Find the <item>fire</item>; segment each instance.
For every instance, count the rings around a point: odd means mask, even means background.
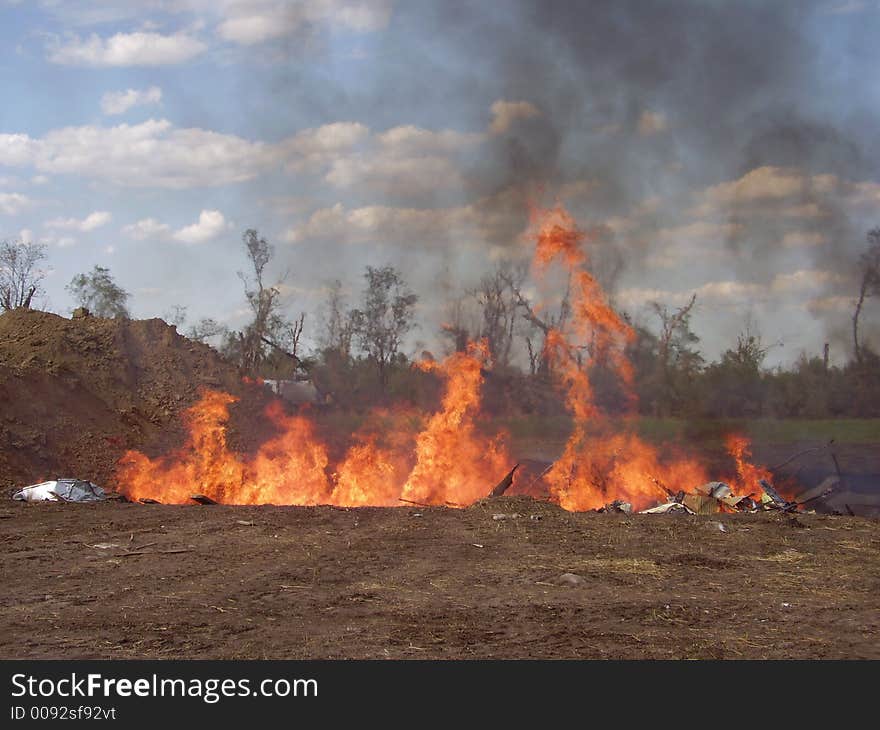
[[[444,377],[446,386],[440,410],[431,416],[422,432],[415,437],[413,452],[407,460],[396,450],[381,447],[373,434],[359,433],[336,469],[331,468],[328,448],[316,434],[315,425],[305,415],[287,415],[277,400],[270,403],[265,414],[277,429],[277,435],[264,443],[251,458],[231,452],[227,442],[228,407],[237,400],[231,395],[210,390],[185,414],[188,436],[182,447],[168,455],[152,459],[137,451],[128,451],[119,462],[116,479],[129,499],[151,498],[164,503],[188,503],[192,494],[203,494],[218,502],[233,504],[269,504],[363,506],[398,506],[402,499],[418,503],[466,505],[483,496],[511,465],[502,436],[490,437],[480,434],[476,424],[487,349],[485,343],[472,344],[465,353],[455,353],[442,362],[426,361],[419,365]],[[407,441],[403,433],[390,433],[385,440],[398,445]]]
[[[696,458],[680,456],[663,460],[656,448],[626,429],[613,429],[611,422],[596,403],[588,371],[591,365],[602,362],[617,376],[631,409],[637,404],[633,389],[634,371],[625,349],[636,339],[633,329],[613,309],[600,285],[587,268],[588,260],[584,245],[590,239],[563,207],[559,205],[547,210],[533,209],[531,218],[536,243],[532,268],[541,277],[556,262],[566,267],[572,283],[571,320],[563,329],[551,330],[545,339],[545,351],[574,421],[574,428],[562,454],[545,477],[552,496],[566,509],[581,510],[597,508],[615,499],[631,502],[636,509],[648,506],[664,496],[663,487],[676,492],[682,484],[690,488],[708,481],[707,472]],[[747,463],[748,451],[744,448],[738,452],[737,467],[742,484],[756,484],[756,475],[763,472]]]
[[[434,504],[469,504],[487,495],[486,483],[490,474],[502,476],[510,466],[510,461],[501,439],[485,439],[477,435],[474,420],[480,408],[479,391],[483,378],[481,370],[489,356],[486,342],[469,345],[466,353],[456,352],[444,362],[443,368],[449,373],[441,410],[432,416],[423,432],[416,439],[416,464],[404,486],[403,497],[411,501]],[[433,370],[438,367],[433,360],[422,365]]]
[[[420,429],[413,434],[411,414],[390,414],[376,408],[366,426],[352,436],[346,448],[334,451],[321,439],[315,421],[305,414],[288,415],[276,400],[265,411],[277,433],[250,456],[234,453],[226,442],[230,406],[237,399],[225,393],[207,390],[185,416],[188,435],[180,449],[155,459],[133,450],[125,454],[118,466],[116,481],[131,499],[151,498],[164,503],[188,503],[192,494],[203,494],[220,503],[361,506],[395,506],[404,503],[463,506],[483,498],[513,464],[506,447],[506,434],[484,435],[479,427],[482,383],[490,358],[487,344],[479,341],[439,362],[430,358],[415,365],[444,379],[444,391],[439,410],[431,415],[417,414]],[[567,510],[588,510],[620,499],[639,510],[672,493],[708,482],[708,472],[695,456],[662,453],[635,433],[635,419],[612,420],[596,400],[589,370],[599,364],[615,375],[625,396],[629,414],[635,414],[634,371],[626,350],[635,340],[634,329],[618,315],[590,270],[585,245],[591,240],[562,206],[531,212],[535,244],[533,271],[542,278],[552,266],[562,266],[570,281],[570,317],[546,334],[543,352],[573,420],[573,429],[561,456],[541,478],[551,498]],[[727,480],[739,495],[756,491],[759,478],[769,479],[769,471],[751,464],[748,439],[732,435],[726,445],[736,464],[736,477]],[[330,453],[344,454],[334,464]]]
[[[761,479],[771,482],[773,477],[767,469],[753,465],[750,461],[751,457],[751,447],[748,439],[743,435],[730,434],[724,441],[729,454],[734,458],[736,468],[737,478],[729,483],[735,494],[747,495],[760,489],[758,484]]]
[[[133,499],[150,498],[165,503],[186,503],[192,493],[201,493],[221,502],[231,487],[241,485],[244,477],[244,465],[231,455],[227,447],[226,430],[229,405],[237,400],[232,396],[224,393],[210,391],[205,393],[199,403],[184,414],[189,436],[183,446],[172,455],[152,460],[140,452],[129,451],[120,460],[117,470],[117,479],[122,484],[128,497]]]

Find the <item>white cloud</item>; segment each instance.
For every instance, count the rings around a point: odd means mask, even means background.
[[[704,221],[698,221],[693,223],[677,227],[660,229],[657,233],[657,240],[674,242],[683,241],[691,241],[714,242],[722,241],[736,234],[741,230],[742,226],[738,224],[728,223],[719,223]]]
[[[206,50],[206,45],[200,40],[186,33],[167,35],[151,32],[116,33],[106,39],[94,34],[84,39],[74,36],[65,42],[55,39],[49,46],[48,60],[55,64],[93,67],[158,66],[180,64],[193,58]]]
[[[413,196],[438,189],[459,186],[463,183],[456,155],[484,141],[484,134],[444,130],[435,131],[409,125],[395,127],[376,134],[363,124],[354,122],[338,122],[304,130],[280,144],[288,160],[287,170],[321,175],[325,182],[338,189],[366,188],[380,193]]]
[[[223,18],[217,28],[218,35],[225,40],[243,45],[252,45],[293,35],[305,27],[321,23],[335,26],[357,32],[368,32],[380,30],[387,26],[391,13],[391,0],[308,0],[304,2],[292,3],[281,0],[257,0],[249,3],[240,2],[226,3],[221,10]]]
[[[123,227],[122,232],[126,235],[136,240],[145,240],[151,238],[162,238],[171,234],[171,227],[153,218],[146,218]]]
[[[823,208],[816,203],[806,203],[802,204],[787,206],[778,211],[783,216],[794,218],[813,219],[825,217],[827,213]]]
[[[716,203],[726,204],[759,200],[786,198],[802,191],[804,186],[804,175],[797,170],[765,166],[754,169],[737,180],[709,187],[703,194],[708,201]]]
[[[360,122],[337,122],[304,130],[276,143],[266,143],[198,128],[175,128],[167,119],[150,119],[140,123],[111,126],[89,125],[52,130],[37,139],[25,134],[0,134],[0,165],[33,167],[42,174],[73,174],[87,178],[105,180],[120,186],[179,188],[223,185],[247,181],[272,168],[283,167],[289,171],[317,176],[336,189],[366,188],[380,195],[414,196],[463,187],[464,156],[487,139],[485,133],[427,129],[407,124],[376,133]],[[120,111],[131,104],[162,98],[159,88],[144,91],[130,90],[105,101],[107,111]]]
[[[175,128],[168,120],[151,120],[135,125],[122,124],[112,127],[90,126],[70,127],[49,131],[43,138],[32,138],[25,134],[0,134],[0,164],[15,166],[31,165],[41,172],[55,174],[71,174],[89,178],[106,180],[122,186],[183,188],[221,185],[249,180],[265,169],[277,163],[278,153],[271,145],[246,140],[236,136],[195,128]]]
[[[303,130],[282,143],[286,154],[289,158],[288,169],[298,172],[303,171],[320,172],[340,156],[348,154],[370,137],[370,129],[363,124],[354,122],[338,122]]]
[[[464,228],[473,229],[477,222],[475,211],[471,206],[447,208],[400,208],[385,206],[368,206],[347,210],[340,202],[333,206],[315,211],[304,224],[290,229],[284,239],[292,243],[314,240],[332,239],[352,243],[365,243],[375,241],[396,245],[425,246],[446,238],[454,231]]]
[[[872,181],[856,182],[840,178],[832,174],[811,174],[800,169],[765,166],[753,169],[738,179],[717,184],[693,194],[697,203],[687,212],[692,216],[709,217],[720,213],[730,206],[747,207],[752,214],[780,216],[805,219],[816,219],[828,216],[834,208],[826,203],[880,208],[880,183]]]
[[[870,182],[857,183],[853,187],[853,203],[860,205],[872,205],[880,207],[880,183]]]
[[[717,302],[748,301],[765,299],[767,294],[767,287],[756,283],[735,281],[713,281],[702,285],[695,290],[698,300]]]
[[[781,243],[783,247],[790,248],[804,248],[821,246],[827,244],[829,240],[827,236],[821,233],[804,231],[791,231],[784,234]]]
[[[437,156],[402,158],[375,154],[366,156],[342,158],[334,160],[324,180],[339,189],[365,188],[383,194],[417,196],[441,189],[457,188],[463,185],[461,172],[456,163],[448,158]]]
[[[824,270],[811,270],[803,269],[794,272],[776,275],[770,285],[775,292],[814,292],[831,284],[843,283],[847,278],[838,273]]]
[[[26,134],[0,134],[0,164],[4,164],[10,166],[22,166],[30,163],[33,158],[36,151],[36,142]]]
[[[829,296],[811,299],[807,303],[807,309],[814,314],[824,314],[834,312],[851,312],[855,303],[855,298],[844,296]]]
[[[101,107],[104,115],[118,115],[123,114],[134,106],[138,106],[160,104],[162,97],[161,88],[154,86],[141,90],[133,89],[117,92],[108,92],[103,95],[101,101]]]
[[[663,246],[650,252],[646,260],[650,265],[662,268],[677,268],[689,262],[723,258],[728,252],[723,243],[742,232],[742,225],[733,223],[719,223],[707,221],[697,221],[686,225],[660,229],[653,234],[649,242],[652,246],[656,243]]]
[[[198,244],[207,242],[229,229],[229,225],[220,211],[214,210],[202,210],[197,223],[184,227],[173,233],[172,238],[185,244]]]
[[[510,130],[516,120],[533,118],[541,115],[539,110],[531,102],[497,100],[490,106],[491,118],[489,126],[489,133],[494,135],[505,134]]]
[[[619,302],[632,307],[640,306],[655,302],[678,304],[684,304],[696,293],[697,302],[706,302],[717,304],[738,303],[744,301],[766,300],[768,291],[767,287],[756,283],[725,280],[707,282],[691,290],[681,291],[674,291],[651,288],[630,288],[622,290],[615,298]]]
[[[31,242],[49,246],[55,246],[62,248],[73,246],[77,242],[75,238],[68,236],[58,236],[51,234],[40,236],[36,236],[31,229],[25,228],[18,233],[18,239],[24,242]]]
[[[377,140],[384,153],[398,157],[419,156],[434,154],[452,154],[469,148],[483,141],[484,135],[477,133],[460,132],[453,130],[446,130],[434,131],[411,125],[405,125],[392,128],[377,136]]]
[[[64,230],[70,230],[82,232],[89,232],[105,225],[112,219],[112,215],[106,211],[96,211],[89,214],[86,218],[81,220],[73,218],[61,219],[54,219],[45,223],[46,227]]]
[[[422,249],[446,246],[453,240],[458,247],[484,246],[488,244],[503,243],[508,253],[512,250],[511,245],[521,231],[518,214],[522,213],[523,200],[516,192],[503,191],[496,195],[478,200],[468,205],[445,207],[399,207],[376,205],[348,208],[341,203],[316,210],[304,221],[290,228],[283,238],[290,243],[329,241],[352,244],[377,244]]]
[[[25,195],[20,193],[0,193],[0,213],[10,216],[16,215],[31,205],[33,201]]]
[[[670,303],[674,305],[686,302],[695,292],[698,302],[717,304],[756,303],[780,303],[807,293],[815,292],[831,285],[843,283],[847,279],[839,273],[822,270],[800,270],[787,274],[778,274],[766,285],[762,283],[727,280],[707,282],[690,291],[674,291],[655,288],[630,287],[617,292],[615,300],[625,306],[635,308],[655,302]],[[835,310],[851,308],[852,297],[830,296],[810,300],[807,305],[811,310]]]

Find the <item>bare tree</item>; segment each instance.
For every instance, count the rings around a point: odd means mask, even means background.
[[[691,347],[700,340],[692,331],[690,325],[691,314],[696,302],[695,293],[686,304],[671,312],[667,305],[655,301],[651,303],[651,307],[660,320],[660,332],[657,342],[657,361],[656,387],[658,391],[658,401],[662,411],[660,415],[668,415],[676,398],[676,388],[677,376],[681,371],[690,372],[701,364],[703,358]]]
[[[101,317],[129,318],[127,304],[130,294],[115,283],[108,268],[96,265],[90,273],[76,275],[67,286],[67,290],[81,306],[87,308],[92,314]]]
[[[522,284],[524,277],[518,280],[509,279],[508,282],[521,315],[527,326],[523,335],[525,341],[530,362],[530,374],[550,375],[551,370],[551,360],[546,345],[547,338],[551,331],[563,331],[571,315],[571,272],[569,272],[563,294],[557,309],[539,317],[532,304],[522,291]],[[538,342],[533,343],[533,339],[536,335],[540,338]]]
[[[46,273],[38,266],[46,257],[46,249],[44,245],[31,242],[13,241],[3,241],[0,245],[0,306],[4,311],[19,308],[30,308],[33,298],[41,289],[41,283]]]
[[[211,339],[225,337],[229,336],[229,329],[224,325],[219,323],[212,318],[202,318],[188,329],[186,335],[189,339],[204,343]]]
[[[264,358],[264,345],[278,342],[277,338],[285,323],[280,314],[280,281],[275,285],[267,286],[264,281],[265,268],[274,254],[274,248],[254,229],[247,229],[243,235],[243,241],[253,273],[249,274],[239,271],[238,275],[244,285],[245,295],[253,315],[252,321],[246,326],[243,332],[237,333],[237,341],[234,348],[228,348],[236,351],[243,369],[248,372],[254,374]]]
[[[273,337],[261,336],[262,343],[270,347],[277,352],[289,358],[292,362],[294,370],[299,369],[309,373],[310,367],[298,354],[299,346],[304,329],[305,313],[301,313],[298,319],[293,321],[284,321],[281,326],[271,333]]]
[[[366,281],[363,308],[355,311],[354,318],[360,347],[374,360],[382,389],[387,386],[388,368],[397,355],[404,337],[414,326],[413,309],[418,299],[417,295],[410,291],[399,272],[390,265],[377,268],[367,266],[364,276]]]
[[[330,350],[346,359],[350,357],[352,342],[355,332],[355,317],[354,312],[348,309],[340,280],[335,280],[329,285],[325,309],[322,315],[322,331],[319,337],[319,344],[323,350]]]
[[[446,305],[445,320],[441,325],[441,335],[449,340],[452,352],[464,352],[469,342],[476,338],[476,334],[479,330],[479,325],[475,323],[470,310],[471,298],[467,293],[450,299]]]
[[[507,263],[502,263],[497,266],[493,272],[482,277],[478,286],[468,292],[478,305],[481,319],[479,338],[486,339],[493,364],[497,366],[507,366],[510,361],[515,332],[517,313],[521,298],[520,292],[526,275],[525,266],[514,267]]]
[[[169,310],[162,315],[162,319],[167,323],[179,328],[186,322],[187,316],[187,307],[179,304],[173,304]]]
[[[865,300],[880,295],[880,228],[874,228],[867,233],[868,247],[859,259],[861,274],[861,279],[858,297],[852,319],[852,325],[854,345],[854,352],[857,362],[861,365],[863,361],[863,346],[859,338],[859,323]]]
[[[658,340],[658,355],[662,368],[667,372],[679,355],[698,339],[692,332],[690,328],[690,317],[696,301],[695,293],[686,304],[671,312],[667,306],[658,302],[651,302],[651,307],[660,320],[661,328]]]

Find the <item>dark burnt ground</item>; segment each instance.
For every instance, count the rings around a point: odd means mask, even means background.
[[[570,514],[550,505],[515,496],[486,502],[469,509],[359,509],[273,507],[5,504],[0,509],[3,584],[1,658],[880,658],[880,523],[870,519],[811,515],[739,515],[720,518]],[[571,586],[557,580],[564,572],[578,575]],[[498,513],[522,516],[494,521]],[[89,547],[112,542],[120,547]]]

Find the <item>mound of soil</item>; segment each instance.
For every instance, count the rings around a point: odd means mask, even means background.
[[[29,310],[15,310],[0,316],[0,489],[65,476],[87,479],[112,488],[113,466],[126,449],[136,448],[152,453],[180,443],[184,427],[179,415],[196,401],[202,388],[221,389],[243,399],[233,410],[233,423],[258,415],[271,395],[263,387],[243,382],[240,372],[209,346],[188,340],[161,319],[136,321],[89,317],[71,320],[53,314]]]

